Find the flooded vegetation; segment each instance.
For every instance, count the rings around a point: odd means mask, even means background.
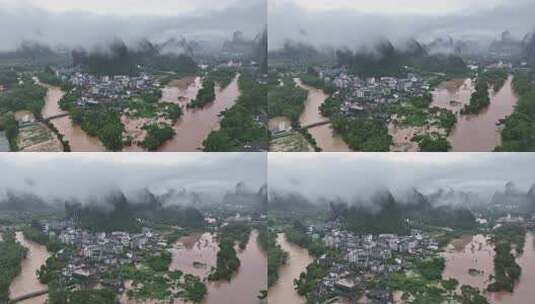
[[[460,110],[467,104],[469,104],[471,95],[474,91],[474,82],[470,79],[465,79],[464,82],[456,81],[441,86],[433,92],[433,100],[432,105],[450,110],[457,114],[458,119],[457,123],[452,130],[448,138],[452,146],[452,151],[457,152],[490,152],[501,143],[500,130],[497,124],[512,113],[518,98],[514,92],[512,86],[512,82],[513,76],[509,76],[502,88],[495,92],[490,92],[490,105],[479,114],[469,115],[460,115]]]
[[[90,136],[85,132],[81,128],[79,125],[74,124],[69,116],[65,116],[53,119],[52,118],[51,122],[69,143],[72,152],[102,152],[106,149],[97,137]],[[42,115],[44,119],[60,115],[68,114],[67,112],[62,110],[59,106],[59,102],[65,93],[58,87],[42,84],[41,85],[47,88],[47,93],[45,97],[45,105],[42,110]]]
[[[191,76],[173,80],[162,89],[161,101],[180,105],[185,113],[174,126],[176,134],[174,138],[166,142],[160,147],[158,151],[197,151],[202,149],[202,144],[210,132],[219,128],[220,119],[219,115],[222,111],[231,107],[239,96],[239,91],[237,82],[239,75],[237,75],[228,86],[223,89],[219,88],[216,91],[216,100],[202,109],[191,109],[187,107],[196,96],[201,86],[201,78]],[[73,123],[69,116],[61,116],[68,113],[59,107],[59,102],[65,93],[58,87],[40,84],[48,89],[45,99],[45,105],[42,111],[44,119],[56,116],[60,116],[51,120],[53,124],[69,143],[72,151],[79,152],[101,152],[107,150],[97,137],[90,136],[77,125]],[[144,151],[144,149],[135,143],[143,141],[147,132],[141,128],[151,119],[130,119],[124,116],[120,118],[127,132],[132,136],[134,144],[127,146],[122,150],[130,152]],[[24,111],[18,114],[19,119],[30,112]]]
[[[178,151],[191,152],[202,150],[203,142],[212,131],[219,129],[219,125],[220,119],[219,114],[223,111],[233,106],[240,94],[238,86],[239,73],[226,88],[216,88],[216,97],[215,101],[200,109],[186,107],[194,99],[201,87],[201,79],[198,77],[172,81],[162,91],[162,101],[177,103],[183,107],[184,113],[182,117],[178,120],[174,127],[176,134],[174,138],[164,143],[158,150],[164,152]]]
[[[28,248],[27,257],[21,262],[21,272],[12,282],[10,286],[10,298],[16,298],[34,292],[42,290],[47,288],[47,286],[39,282],[36,272],[45,263],[47,258],[50,256],[45,246],[37,244],[31,241],[26,240],[22,232],[16,232],[16,240],[24,247]],[[26,300],[18,303],[31,304],[43,304],[47,301],[47,296],[43,295]]]
[[[300,296],[294,288],[294,280],[299,278],[300,275],[313,260],[313,258],[309,255],[307,250],[298,246],[288,242],[284,234],[280,233],[277,238],[277,241],[283,251],[288,252],[288,259],[286,264],[279,269],[279,280],[268,290],[268,302],[277,304],[288,303],[302,304],[306,303],[306,299],[302,296]]]
[[[443,275],[444,279],[453,278],[457,279],[461,284],[467,284],[485,290],[490,281],[488,277],[494,274],[494,247],[486,236],[479,234],[472,236],[466,236],[461,239],[454,240],[443,254],[446,260],[446,265]],[[532,283],[535,279],[535,267],[533,261],[535,261],[535,237],[531,231],[526,234],[526,240],[522,254],[516,257],[516,261],[522,267],[522,273],[519,280],[515,285],[513,293],[505,292],[485,292],[484,294],[491,303],[497,304],[502,303],[514,304],[529,303],[535,296],[535,291],[532,287]]]
[[[260,291],[267,289],[267,273],[266,256],[257,243],[257,232],[252,230],[247,245],[244,250],[238,250],[238,254],[241,264],[239,269],[229,282],[225,281],[206,281],[208,292],[202,303],[209,304],[226,304],[241,303],[245,304],[256,303],[259,301],[257,297]],[[178,270],[204,278],[206,278],[211,270],[211,268],[216,266],[217,254],[219,249],[217,239],[215,235],[210,233],[195,234],[182,238],[176,243],[171,251],[173,258],[170,267],[171,270]]]
[[[303,127],[327,121],[329,119],[320,114],[320,105],[329,97],[322,90],[303,84],[301,80],[295,79],[298,86],[308,91],[308,95],[305,103],[305,107],[299,118],[300,125]],[[351,150],[340,136],[336,135],[332,129],[330,124],[325,124],[317,126],[308,129],[308,131],[316,141],[318,145],[323,151],[334,152],[347,152]]]

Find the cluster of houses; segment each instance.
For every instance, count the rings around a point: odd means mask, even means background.
[[[64,256],[68,261],[67,266],[62,269],[60,281],[66,284],[72,283],[75,280],[80,280],[84,282],[98,282],[109,287],[114,289],[118,292],[122,292],[123,282],[112,282],[102,277],[113,267],[117,265],[134,264],[140,262],[143,255],[147,253],[156,253],[167,248],[169,243],[160,235],[147,228],[143,228],[142,233],[115,232],[107,233],[103,232],[95,233],[75,227],[67,221],[59,221],[44,225],[43,232],[56,237],[63,243],[76,250],[72,253],[68,254],[62,250],[56,254],[60,257]]]
[[[97,76],[81,72],[74,72],[68,79],[69,83],[82,90],[80,99],[76,102],[78,106],[96,105],[100,103],[107,103],[119,100],[126,100],[133,96],[151,92],[158,91],[161,84],[148,75],[143,73],[138,76],[116,75],[118,76]]]
[[[325,254],[316,261],[328,267],[328,273],[322,280],[314,292],[317,299],[333,299],[334,303],[360,300],[366,297],[366,303],[392,303],[392,291],[380,288],[369,289],[368,284],[371,280],[383,278],[392,273],[407,269],[415,258],[423,259],[432,255],[440,250],[438,242],[422,231],[413,229],[409,235],[385,234],[376,235],[368,234],[357,234],[343,230],[338,222],[332,221],[316,226],[309,226],[307,234],[313,239],[321,240],[323,244],[339,253],[339,258],[335,260]]]
[[[342,98],[343,104],[340,110],[347,115],[358,113],[382,104],[388,104],[400,102],[416,96],[421,96],[428,91],[430,87],[426,80],[414,73],[407,73],[406,77],[402,78],[394,77],[377,77],[362,78],[348,73],[342,68],[330,68],[328,69],[318,69],[318,74],[323,81],[333,83],[338,90],[337,94]]]

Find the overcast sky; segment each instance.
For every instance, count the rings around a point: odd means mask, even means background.
[[[439,36],[451,35],[455,38],[474,39],[492,39],[505,30],[509,30],[521,38],[535,27],[533,16],[535,9],[535,0],[372,0],[269,0],[268,10],[270,49],[277,49],[288,39],[311,43],[317,46],[329,45],[339,47],[343,46],[352,48],[359,47],[382,38],[393,40],[405,40],[412,37],[423,40],[429,40]]]
[[[72,154],[52,153],[27,153],[18,154],[2,153],[0,157],[0,195],[7,189],[20,190],[34,193],[38,195],[67,198],[72,197],[83,198],[94,195],[105,194],[118,189],[128,192],[135,192],[149,187],[156,194],[169,189],[184,190],[191,192],[204,192],[216,195],[222,195],[228,191],[232,191],[238,182],[245,182],[251,189],[256,190],[266,183],[266,153],[123,153],[119,154],[109,153],[76,153]]]
[[[146,38],[160,40],[185,37],[190,40],[214,40],[221,41],[232,37],[233,31],[240,30],[252,38],[266,27],[266,0],[158,0],[154,1],[136,0],[0,0],[0,50],[14,49],[24,40],[36,41],[54,46],[61,45],[68,47],[87,47],[105,43],[114,38],[121,38],[128,42]]]
[[[74,11],[87,12],[102,15],[130,16],[137,15],[174,16],[188,14],[196,14],[201,15],[213,10],[220,9],[229,8],[244,2],[240,0],[160,0],[153,1],[139,0],[92,0],[88,1],[74,0],[0,0],[0,4],[7,9],[18,9],[37,8],[52,12],[65,12]]]
[[[348,200],[359,198],[367,198],[378,191],[386,188],[401,194],[413,187],[425,193],[429,193],[441,188],[492,194],[496,190],[503,190],[506,182],[513,181],[521,190],[527,190],[535,181],[535,172],[532,167],[535,162],[535,153],[367,153],[271,153],[269,156],[268,183],[270,191],[297,191],[312,199],[322,198],[331,199],[338,197]]]

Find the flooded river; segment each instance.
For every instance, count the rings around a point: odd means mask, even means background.
[[[257,242],[257,232],[253,231],[250,235],[249,242],[243,251],[238,250],[238,254],[241,264],[239,269],[230,282],[225,281],[215,282],[206,281],[208,292],[203,304],[252,304],[260,302],[257,297],[260,290],[267,290],[267,258]],[[204,233],[186,237],[180,240],[181,246],[172,250],[173,256],[173,260],[170,268],[173,270],[179,270],[205,278],[209,272],[211,267],[216,265],[218,246],[215,236],[209,233]]]
[[[71,118],[67,116],[54,119],[50,122],[58,129],[59,133],[63,134],[66,140],[68,140],[72,151],[75,152],[101,152],[105,151],[105,148],[98,138],[90,136],[82,130],[80,126],[72,123]],[[48,89],[47,94],[45,97],[45,105],[42,110],[42,116],[45,118],[63,114],[67,113],[59,108],[59,102],[65,93],[60,88],[44,84],[40,84]]]
[[[21,272],[12,282],[10,286],[10,297],[13,298],[17,297],[36,291],[46,289],[46,285],[40,283],[36,275],[36,271],[44,264],[49,256],[45,246],[39,245],[33,242],[26,240],[22,232],[16,232],[16,239],[20,244],[28,249],[27,257],[21,262]],[[47,295],[40,296],[17,303],[30,304],[44,304],[47,299]]]
[[[321,122],[328,120],[328,118],[322,116],[319,109],[321,105],[328,97],[323,91],[303,84],[300,79],[295,79],[296,83],[302,88],[308,91],[308,96],[305,102],[305,108],[299,119],[301,126],[305,126]],[[325,124],[308,129],[308,131],[314,138],[322,150],[326,152],[347,152],[352,151],[339,135],[334,134],[330,124]]]
[[[501,143],[500,131],[496,124],[500,119],[505,118],[511,114],[518,99],[513,91],[512,84],[512,76],[509,76],[504,85],[498,92],[492,92],[490,96],[491,100],[490,106],[477,115],[458,115],[458,121],[448,138],[452,145],[452,151],[459,152],[485,152],[492,151],[495,147]],[[475,91],[474,84],[471,79],[468,79],[456,86],[441,86],[433,92],[433,99],[432,106],[436,106],[448,109],[458,113],[470,101],[471,94]]]
[[[202,143],[212,131],[219,129],[220,118],[219,115],[222,111],[233,106],[240,95],[238,84],[238,74],[227,87],[222,90],[216,87],[216,97],[215,101],[200,109],[187,109],[186,106],[196,97],[197,93],[201,86],[201,79],[198,77],[193,81],[189,83],[187,87],[180,87],[181,85],[173,82],[166,86],[162,91],[162,101],[177,103],[183,107],[184,113],[182,117],[178,120],[175,126],[176,136],[162,145],[158,151],[169,152],[177,151],[184,152],[193,152],[202,150]]]
[[[216,89],[216,100],[202,109],[186,109],[187,104],[196,97],[197,93],[201,86],[201,77],[185,77],[171,82],[162,89],[162,101],[175,103],[181,105],[184,110],[184,114],[175,126],[176,136],[161,147],[158,151],[197,151],[202,149],[202,144],[210,132],[219,128],[220,112],[233,106],[239,96],[238,75],[225,89]],[[51,121],[59,131],[69,141],[72,151],[79,152],[103,152],[105,148],[98,138],[87,135],[78,125],[73,124],[70,118],[67,116],[54,119]],[[65,114],[60,108],[58,104],[64,93],[60,88],[52,86],[41,84],[48,89],[45,99],[45,105],[42,111],[44,118]],[[140,146],[125,147],[125,151],[143,151]]]
[[[443,279],[452,278],[456,278],[461,284],[467,284],[484,290],[489,282],[489,275],[494,274],[494,268],[493,261],[494,251],[493,247],[483,235],[476,235],[472,237],[465,237],[463,241],[455,240],[466,246],[460,246],[456,249],[451,246],[448,249],[443,255],[446,259],[446,267],[443,274]],[[533,233],[529,232],[526,236],[526,240],[523,254],[516,259],[522,270],[522,274],[514,289],[513,293],[506,292],[490,293],[484,293],[491,303],[500,304],[498,303],[516,304],[531,303],[535,296],[535,290],[532,283],[535,282],[535,238]],[[469,274],[468,270],[472,268],[481,272],[478,274]]]
[[[309,255],[307,250],[296,245],[290,244],[286,239],[285,235],[281,233],[282,234],[278,234],[277,241],[283,250],[288,253],[288,259],[286,264],[279,269],[279,280],[269,289],[268,298],[268,302],[271,304],[284,304],[288,303],[297,304],[302,304],[306,303],[306,299],[295,292],[293,283],[306,268],[309,264],[313,262],[313,258]]]

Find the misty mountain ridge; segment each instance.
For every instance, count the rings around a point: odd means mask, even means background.
[[[16,191],[11,189],[7,189],[4,197],[0,199],[0,211],[9,212],[48,212],[55,209],[57,208],[52,204],[47,203],[44,199],[34,194],[27,192]]]
[[[430,200],[424,195],[415,189],[411,189],[403,198],[396,198],[390,191],[386,190],[378,192],[366,201],[358,201],[353,204],[346,204],[341,202],[330,204],[332,218],[341,220],[347,228],[353,231],[361,233],[371,233],[375,234],[386,233],[392,233],[403,234],[408,233],[411,226],[418,225],[427,225],[460,229],[470,229],[476,226],[475,217],[469,209],[459,206],[441,205],[443,206],[434,206]]]
[[[409,66],[422,71],[431,72],[443,72],[449,74],[464,74],[467,70],[467,66],[463,59],[458,55],[445,53],[431,53],[428,47],[413,39],[398,47],[388,40],[383,40],[379,42],[372,48],[362,48],[354,52],[347,50],[340,50],[336,52],[338,65],[348,67],[350,72],[361,77],[370,77],[399,76],[405,73],[405,66]]]
[[[73,50],[71,54],[72,58],[72,65],[79,66],[84,70],[95,75],[134,75],[139,73],[141,66],[151,69],[170,71],[183,74],[194,74],[197,70],[197,65],[191,57],[181,52],[177,53],[168,53],[162,54],[160,46],[145,39],[140,41],[133,47],[128,47],[121,39],[116,39],[112,43],[105,47],[100,47],[90,52],[83,49]]]
[[[9,52],[0,52],[0,60],[15,60],[43,64],[61,63],[66,64],[71,58],[73,66],[80,66],[88,72],[100,75],[133,75],[139,72],[140,67],[187,74],[196,73],[197,65],[194,60],[206,56],[220,55],[226,53],[234,57],[238,55],[243,58],[253,59],[263,64],[267,57],[267,32],[264,31],[252,39],[247,38],[237,30],[232,40],[227,40],[218,47],[214,47],[209,42],[197,40],[188,40],[183,37],[171,37],[159,41],[143,38],[126,43],[123,39],[116,37],[110,41],[102,41],[91,48],[67,48],[62,46],[52,47],[41,42],[31,41],[23,41],[17,49]]]
[[[266,207],[266,195],[267,187],[268,186],[264,185],[257,190],[250,189],[244,182],[238,182],[235,187],[234,191],[229,191],[223,196],[222,203],[228,205],[244,208],[252,210],[260,210],[265,211]]]
[[[106,204],[92,203],[83,205],[77,202],[69,202],[65,204],[65,209],[66,217],[74,221],[81,227],[93,231],[101,231],[105,232],[120,231],[139,232],[142,226],[148,224],[161,224],[174,225],[184,227],[199,227],[203,222],[203,215],[197,208],[190,206],[181,206],[177,205],[169,206],[164,206],[155,195],[146,190],[141,192],[139,196],[135,199],[128,199],[124,193],[118,191],[109,195],[103,199]]]
[[[523,191],[518,188],[514,182],[508,182],[504,185],[504,189],[496,191],[492,196],[489,202],[490,206],[496,206],[504,208],[508,211],[513,211],[530,214],[535,214],[535,184],[532,185],[527,191]]]

